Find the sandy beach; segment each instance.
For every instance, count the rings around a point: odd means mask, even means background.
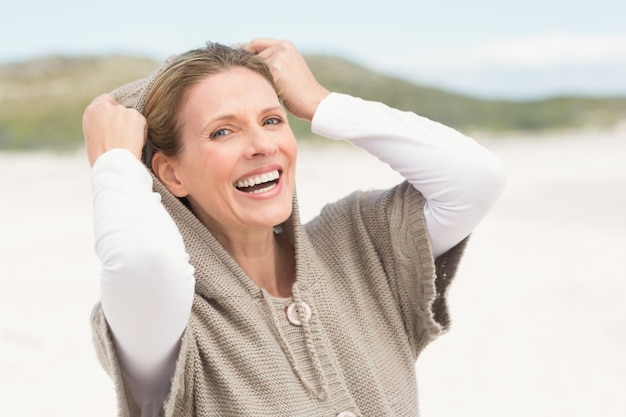
[[[612,132],[586,132],[552,137],[525,137],[483,140],[506,162],[510,174],[507,189],[491,215],[477,228],[449,296],[453,322],[452,331],[429,346],[417,364],[422,417],[480,416],[485,417],[622,417],[626,415],[626,273],[623,267],[626,248],[626,130]],[[3,417],[112,417],[116,409],[112,384],[96,360],[87,319],[99,293],[98,275],[99,263],[93,251],[90,169],[82,151],[61,155],[40,152],[31,154],[0,153],[0,187],[5,191],[0,206],[0,399]],[[323,205],[359,188],[377,188],[396,184],[400,177],[366,153],[343,143],[330,146],[301,146],[298,170],[298,192],[303,220],[311,218]]]

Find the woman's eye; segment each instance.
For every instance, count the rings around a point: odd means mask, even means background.
[[[221,129],[219,129],[215,131],[211,134],[211,138],[214,139],[226,136],[227,135],[230,133],[230,130],[225,128]]]
[[[279,118],[277,117],[273,117],[265,120],[263,124],[266,125],[277,125],[281,123],[283,121]]]

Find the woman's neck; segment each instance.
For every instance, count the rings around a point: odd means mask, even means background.
[[[264,289],[273,296],[288,297],[292,295],[292,286],[295,281],[295,257],[294,250],[286,234],[276,234],[271,230],[250,232],[234,236],[217,235],[216,237],[250,279],[260,288]]]

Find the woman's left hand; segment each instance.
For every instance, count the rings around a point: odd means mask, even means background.
[[[289,41],[260,38],[253,40],[244,47],[248,51],[260,56],[270,68],[275,81],[279,96],[287,108],[294,116],[311,121],[319,104],[329,93],[315,78],[301,54],[296,49],[293,43]]]

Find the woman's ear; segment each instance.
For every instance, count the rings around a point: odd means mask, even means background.
[[[155,174],[172,194],[179,198],[186,197],[188,193],[185,186],[178,176],[178,170],[177,172],[178,165],[175,160],[165,155],[160,151],[158,151],[153,155],[152,162],[152,169]]]

